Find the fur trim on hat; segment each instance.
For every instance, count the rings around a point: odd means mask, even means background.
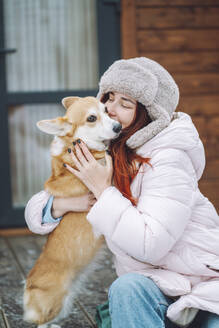
[[[165,128],[168,126],[171,120],[169,115],[161,106],[154,104],[152,104],[149,109],[148,112],[150,109],[150,112],[154,114],[154,121],[153,121],[149,124],[143,128],[136,132],[127,140],[126,144],[131,148],[135,148],[139,147],[147,141],[154,137],[155,136]]]
[[[99,87],[99,91],[97,95],[99,99],[105,94],[109,92],[119,92],[131,97],[145,106],[152,121],[145,127],[138,131],[127,140],[127,144],[130,148],[134,149],[140,146],[152,138],[169,125],[173,114],[178,104],[179,98],[179,89],[171,75],[167,71],[166,69],[156,62],[146,57],[139,57],[125,60],[119,60],[114,62],[103,75],[100,80]]]

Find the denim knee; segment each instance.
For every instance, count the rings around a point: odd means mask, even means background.
[[[119,277],[114,281],[110,287],[109,292],[109,298],[113,298],[116,294],[116,297],[125,297],[133,295],[135,295],[141,287],[141,283],[142,279],[147,280],[149,281],[145,282],[147,285],[153,283],[150,279],[142,276],[142,275],[134,273],[128,273]]]
[[[168,300],[164,294],[160,290],[154,282],[149,278],[137,273],[129,273],[121,276],[114,281],[111,286],[109,290],[109,309],[111,317],[112,314],[117,315],[125,312],[127,317],[129,314],[132,318],[134,316],[134,312],[139,313],[139,317],[145,318],[145,322],[153,319],[157,323],[157,327],[164,327],[164,323],[166,311],[168,306]],[[149,319],[150,315],[152,319]]]
[[[144,299],[150,303],[154,302],[158,305],[160,304],[166,306],[170,304],[167,297],[165,297],[155,283],[149,278],[137,273],[129,273],[121,276],[114,281],[111,286],[109,290],[109,301],[112,301],[113,298],[120,299],[120,300],[129,298],[133,299],[138,296],[143,294]]]

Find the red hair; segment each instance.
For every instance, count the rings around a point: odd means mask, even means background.
[[[142,157],[136,153],[134,149],[129,148],[126,144],[126,142],[134,133],[150,123],[151,120],[144,105],[138,102],[137,101],[136,109],[136,113],[133,122],[129,126],[122,130],[118,138],[112,140],[109,148],[113,161],[114,174],[113,177],[114,181],[114,185],[119,189],[123,196],[127,198],[131,201],[133,205],[137,206],[137,200],[132,195],[130,187],[133,180],[137,174],[139,170],[140,165],[144,163],[151,165],[149,162],[151,158],[146,158]],[[106,94],[101,97],[101,102],[105,103],[109,97],[109,93]]]

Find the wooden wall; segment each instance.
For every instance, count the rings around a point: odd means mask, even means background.
[[[121,24],[122,58],[129,58],[139,56],[145,56],[155,60],[165,67],[173,76],[180,89],[180,101],[177,110],[190,114],[204,144],[206,155],[206,167],[203,175],[199,183],[200,190],[212,201],[219,211],[219,0],[122,0],[121,15]]]

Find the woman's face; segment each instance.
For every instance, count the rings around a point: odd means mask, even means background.
[[[118,122],[122,125],[122,129],[123,129],[129,126],[133,121],[135,117],[137,104],[137,101],[130,97],[120,93],[116,92],[110,92],[109,94],[109,98],[106,102],[105,104],[107,108],[108,113],[110,117]]]

